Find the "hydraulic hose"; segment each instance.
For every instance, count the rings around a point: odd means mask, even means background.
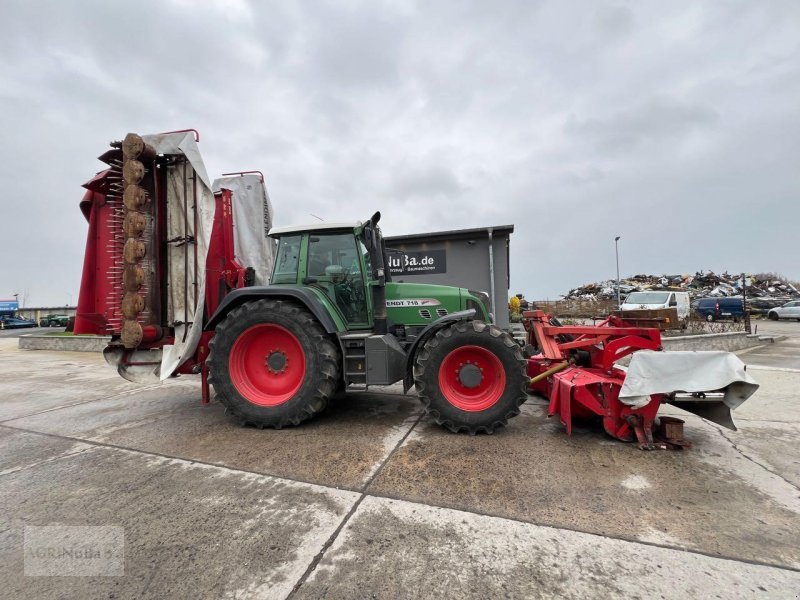
[[[530,386],[544,379],[569,367],[572,363],[570,361],[566,361],[556,365],[545,371],[537,375],[530,379],[529,384]]]

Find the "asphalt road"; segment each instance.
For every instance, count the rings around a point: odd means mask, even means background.
[[[754,320],[752,323],[754,333],[774,335],[784,335],[790,337],[800,337],[800,322],[787,320],[776,321],[764,320]]]
[[[97,354],[17,350],[15,340],[0,340],[0,584],[4,596],[18,598],[166,598],[425,598],[429,597],[624,598],[796,598],[800,585],[800,404],[798,372],[754,369],[762,389],[735,412],[739,431],[727,431],[686,413],[686,435],[695,443],[691,451],[646,453],[608,438],[596,427],[578,427],[569,438],[559,422],[547,418],[545,402],[533,396],[507,428],[489,437],[447,433],[422,415],[417,399],[389,388],[347,396],[315,420],[297,428],[274,431],[239,427],[216,401],[202,407],[196,377],[182,377],[163,384],[135,385],[118,378]],[[32,554],[23,551],[27,527],[55,524],[116,527],[125,534],[121,576],[39,577],[30,575]]]
[[[65,327],[48,327],[44,328],[38,327],[33,328],[11,329],[0,329],[0,338],[17,338],[23,335],[34,333],[52,333],[65,331]]]
[[[794,370],[800,373],[800,322],[792,321],[753,321],[753,330],[761,335],[785,336],[785,340],[772,344],[767,344],[749,351],[743,356],[750,369],[763,369]]]

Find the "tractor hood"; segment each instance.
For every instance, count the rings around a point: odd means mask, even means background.
[[[426,325],[439,318],[467,308],[466,303],[469,296],[467,289],[448,286],[431,284],[386,282],[386,302],[389,319],[393,322],[408,325]]]

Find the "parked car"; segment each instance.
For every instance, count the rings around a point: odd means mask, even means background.
[[[744,301],[742,297],[735,297],[707,298],[702,298],[694,302],[693,306],[695,313],[709,322],[713,321],[730,319],[735,322],[744,317]]]
[[[679,320],[684,321],[689,315],[690,309],[689,296],[687,292],[652,291],[650,292],[634,292],[628,295],[621,306],[621,311],[668,308],[676,308]]]
[[[787,319],[796,319],[800,322],[800,301],[791,301],[784,304],[783,306],[770,309],[768,313],[768,318],[772,320]]]
[[[39,327],[66,327],[69,321],[69,316],[61,314],[55,314],[53,315],[48,315],[42,318],[39,322]]]
[[[7,329],[29,328],[33,328],[38,326],[36,322],[18,318],[6,316],[2,316],[0,319],[1,327]]]

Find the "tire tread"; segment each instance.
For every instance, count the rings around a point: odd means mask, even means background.
[[[335,391],[340,371],[338,349],[319,323],[306,309],[292,302],[270,299],[262,299],[252,302],[248,302],[234,309],[216,326],[216,333],[209,345],[209,355],[207,360],[209,367],[209,383],[215,387],[216,397],[225,408],[226,412],[239,420],[242,425],[251,425],[261,429],[265,427],[279,429],[289,426],[296,426],[325,410]],[[228,377],[227,364],[229,348],[220,347],[219,339],[225,339],[229,331],[237,322],[256,319],[263,313],[277,313],[294,320],[311,337],[313,346],[310,350],[319,356],[320,362],[317,380],[310,394],[294,409],[286,411],[279,411],[269,417],[246,414],[240,409],[241,402],[226,395],[223,389],[233,386]]]
[[[495,338],[502,338],[504,345],[510,350],[524,375],[527,365],[519,345],[506,333],[494,325],[476,320],[470,321],[459,321],[436,332],[424,345],[417,356],[413,368],[415,386],[426,413],[433,417],[436,423],[455,433],[466,432],[473,436],[479,433],[491,434],[508,424],[508,420],[520,414],[520,407],[527,399],[527,376],[525,375],[518,394],[511,406],[507,409],[502,417],[485,424],[473,425],[445,417],[434,406],[435,401],[432,397],[426,381],[427,370],[437,365],[430,365],[432,352],[441,346],[442,342],[451,338],[473,332]]]

